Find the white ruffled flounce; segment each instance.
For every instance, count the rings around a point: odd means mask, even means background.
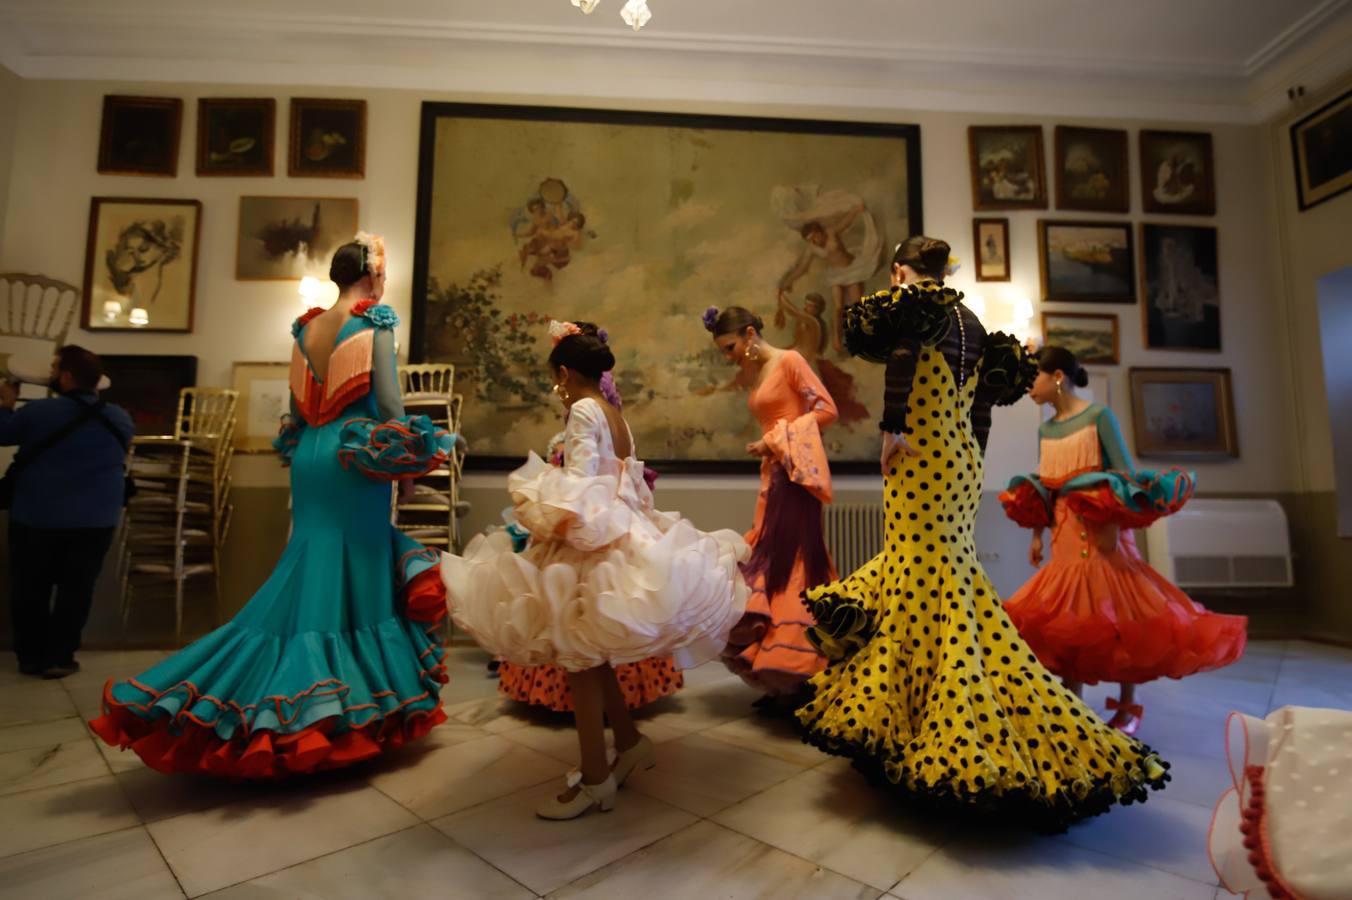
[[[651,495],[641,477],[641,464],[630,459],[618,473],[581,478],[533,457],[508,480],[518,522],[532,531],[532,545],[522,553],[514,553],[509,534],[498,532],[473,538],[463,556],[444,555],[441,567],[453,619],[486,650],[521,666],[556,664],[573,671],[670,655],[685,669],[717,657],[726,646],[728,635],[744,611],[749,592],[738,566],[749,554],[744,540],[733,531],[701,532],[681,517],[652,509]]]

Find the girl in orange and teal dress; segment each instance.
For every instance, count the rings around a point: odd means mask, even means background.
[[[329,274],[342,293],[330,310],[312,309],[295,323],[290,385],[293,415],[275,445],[290,464],[294,527],[286,548],[270,577],[234,619],[142,674],[106,685],[101,714],[90,726],[107,744],[133,750],[154,770],[254,779],[278,778],[356,764],[420,736],[445,719],[438,694],[446,678],[440,625],[446,614],[446,596],[437,565],[439,554],[413,542],[390,523],[390,482],[415,477],[447,464],[455,438],[424,417],[405,417],[398,383],[394,336],[397,318],[392,308],[379,304],[385,281],[385,248],[380,238],[364,234],[335,251]]]
[[[1107,700],[1111,725],[1131,735],[1140,727],[1144,709],[1135,699],[1135,685],[1163,677],[1177,678],[1229,665],[1242,655],[1246,641],[1246,617],[1212,613],[1185,595],[1141,558],[1132,532],[1180,509],[1194,492],[1193,474],[1176,469],[1154,472],[1135,468],[1112,410],[1078,397],[1073,389],[1087,385],[1087,374],[1070,351],[1049,345],[1039,354],[1039,373],[1029,394],[1035,402],[1052,406],[1055,415],[1040,426],[1040,457],[1038,473],[1014,478],[1001,499],[1011,520],[1034,531],[1029,561],[1040,567],[1044,556],[1043,529],[1052,529],[1051,555],[1046,565],[1007,602],[1006,611],[1039,660],[1078,693],[1083,683],[1119,682],[1120,697]]]
[[[573,712],[573,700],[565,669],[557,665],[521,666],[502,660],[498,664],[499,693],[513,700],[563,713]],[[633,711],[680,690],[684,684],[683,675],[669,656],[614,666],[615,674],[627,707]],[[600,381],[600,389],[606,400],[618,410],[623,410],[623,403],[610,372],[605,372]],[[555,466],[564,466],[564,432],[551,439],[547,458]],[[596,336],[604,343],[609,340],[606,331],[592,323],[574,323],[582,333]],[[508,528],[522,551],[527,545],[529,533],[513,522]],[[657,472],[645,466],[643,476],[651,491],[657,479]]]

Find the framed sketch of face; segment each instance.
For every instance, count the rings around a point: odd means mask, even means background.
[[[192,332],[196,276],[202,209],[201,201],[148,198],[92,197],[84,279],[83,328],[94,331]]]

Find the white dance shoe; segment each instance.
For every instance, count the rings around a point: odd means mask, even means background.
[[[566,782],[567,788],[580,788],[570,801],[561,801],[556,797],[552,797],[536,811],[538,817],[549,820],[568,820],[580,817],[594,808],[599,808],[603,813],[613,809],[618,788],[614,774],[609,775],[603,782],[593,785],[583,784],[581,772],[574,770],[567,775]]]
[[[656,766],[655,749],[650,739],[645,736],[640,736],[638,742],[627,750],[617,755],[612,768],[612,776],[618,786],[622,786],[635,769],[648,770]]]

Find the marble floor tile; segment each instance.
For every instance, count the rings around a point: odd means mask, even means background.
[[[812,768],[713,817],[715,822],[885,892],[951,838],[949,828],[907,813],[893,800],[850,772],[826,772]]]
[[[68,898],[82,900],[182,900],[184,895],[145,829],[140,826],[0,859],[0,890],[7,898]]]
[[[0,726],[0,753],[43,747],[49,747],[55,744],[72,743],[88,739],[90,734],[84,721],[77,717],[70,717],[31,724],[15,724]]]
[[[375,898],[437,898],[441,900],[534,900],[535,895],[428,825],[420,825],[211,894],[211,900],[371,900]]]
[[[890,892],[892,897],[904,900],[1063,900],[1145,900],[1214,900],[1215,887],[1135,863],[1045,838],[970,835],[932,855]]]
[[[626,784],[626,790],[632,788],[702,817],[709,817],[732,805],[784,781],[803,770],[803,766],[705,737],[698,733],[656,746],[657,766],[647,771],[634,771]]]
[[[653,891],[654,885],[660,885],[661,900],[874,900],[880,895],[880,891],[704,820],[550,894],[550,900],[605,900],[641,897]]]
[[[250,800],[147,824],[148,830],[188,896],[195,897],[267,874],[418,824],[415,816],[376,790],[361,784],[322,779],[305,785],[277,785],[277,791]]]
[[[1117,857],[1196,881],[1214,885],[1217,881],[1208,856],[1207,837],[1213,811],[1206,807],[1170,799],[1161,793],[1154,793],[1145,804],[1114,808],[1111,812],[1074,825],[1059,840],[1090,850]]]
[[[734,720],[702,732],[703,736],[781,759],[785,761],[806,767],[821,765],[832,757],[803,741],[794,723],[783,718],[752,715],[747,717]]]
[[[1349,674],[1347,683],[1334,683],[1329,680],[1307,681],[1288,679],[1285,675],[1278,680],[1270,698],[1270,711],[1289,705],[1344,710],[1352,710],[1352,674]]]
[[[530,708],[499,697],[495,694],[487,697],[446,705],[445,709],[450,721],[478,728],[490,733],[500,733],[530,725],[535,718],[546,718],[549,713],[534,711]]]
[[[165,774],[140,764],[138,759],[138,767],[129,770],[115,772],[115,776],[141,821],[147,824],[243,801],[265,801],[276,793],[275,786],[263,783],[238,782],[205,776],[182,774]]]
[[[30,680],[6,687],[0,694],[0,726],[11,726],[46,722],[77,716],[77,711],[67,692],[56,681]]]
[[[705,686],[721,684],[725,682],[741,680],[727,668],[722,662],[715,660],[683,672],[684,684],[684,689],[698,689]]]
[[[752,703],[762,695],[737,679],[725,681],[695,689],[688,689],[650,704],[634,715],[641,729],[649,724],[671,727],[688,732],[703,731],[752,714]]]
[[[696,817],[635,791],[624,791],[610,813],[593,812],[577,820],[564,822],[548,821],[537,818],[533,811],[560,787],[551,783],[432,822],[435,827],[536,893],[547,894],[696,822]]]
[[[73,742],[49,745],[0,754],[0,794],[5,794],[96,778],[109,775],[110,771],[94,744],[86,737]]]
[[[140,824],[115,779],[109,776],[12,794],[0,797],[0,857],[38,849],[129,828]]]
[[[491,735],[481,739],[434,749],[418,758],[413,764],[401,765],[391,761],[372,774],[370,781],[373,786],[422,818],[429,820],[509,795],[528,787],[557,780],[570,768],[567,763],[514,743],[499,735]]]
[[[1171,780],[1162,792],[1152,793],[1150,803],[1161,797],[1171,800],[1193,804],[1210,810],[1214,808],[1223,793],[1233,785],[1227,762],[1223,756],[1209,756],[1190,754],[1179,751],[1169,751],[1165,756],[1171,766],[1170,771]]]

